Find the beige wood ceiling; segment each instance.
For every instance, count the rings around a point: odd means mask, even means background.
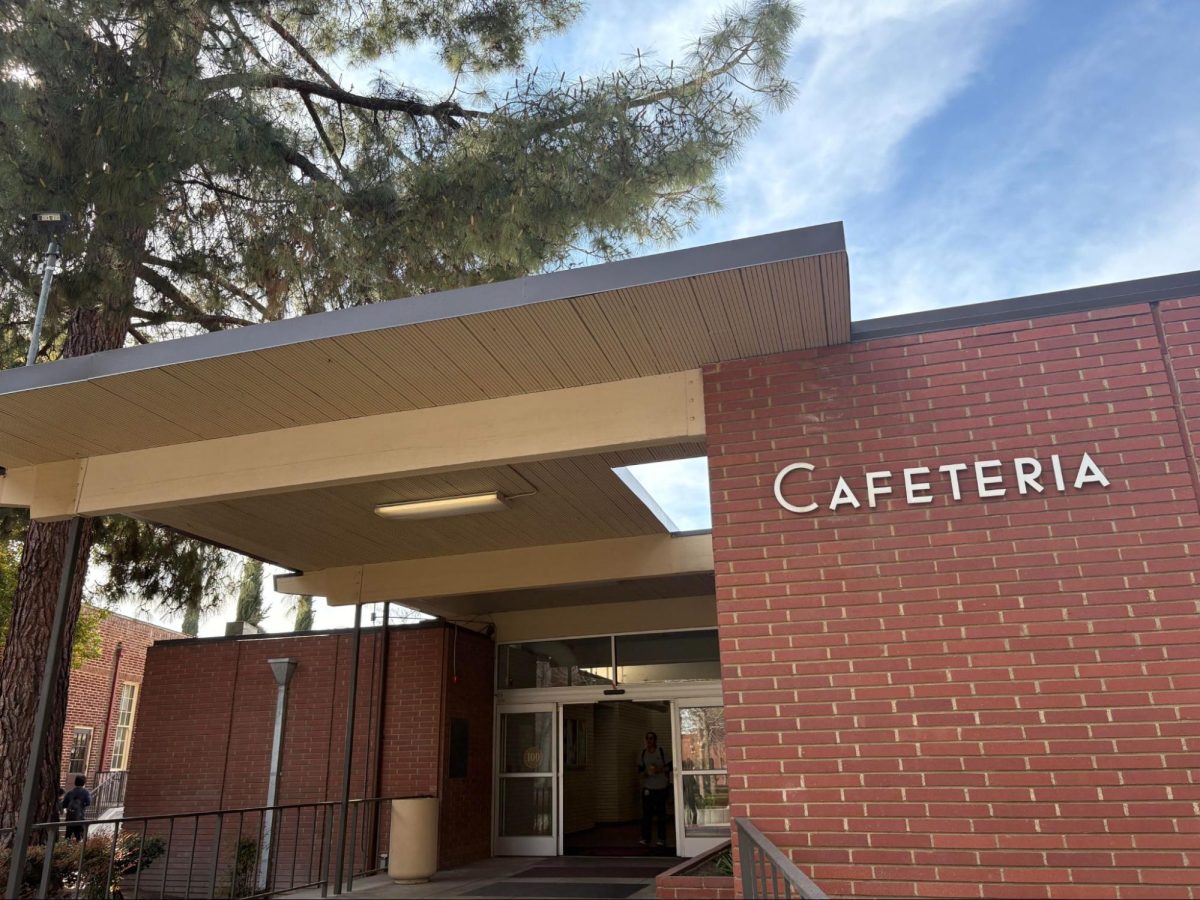
[[[618,466],[704,455],[703,443],[692,443],[389,480],[191,505],[155,511],[146,518],[219,544],[225,544],[285,566],[307,571],[323,568],[631,536],[666,533],[666,528],[611,469]],[[509,509],[493,513],[406,522],[381,519],[372,512],[377,504],[475,493],[497,490],[508,496],[530,494],[513,500]]]
[[[406,601],[406,605],[431,614],[456,618],[524,610],[573,607],[674,598],[715,598],[715,577],[711,573],[679,575],[548,588],[526,589],[518,591],[499,591],[483,594],[472,594],[418,601]]]
[[[845,252],[834,252],[495,311],[338,336],[189,362],[178,363],[15,393],[0,393],[0,466],[18,466],[371,415],[681,371],[714,362],[849,341],[849,279]],[[116,351],[134,353],[151,348]]]

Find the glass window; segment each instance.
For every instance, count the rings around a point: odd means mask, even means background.
[[[724,709],[720,707],[687,707],[680,710],[681,768],[685,770],[723,770],[727,768],[725,741],[725,728]]]
[[[74,727],[68,769],[69,774],[87,774],[90,759],[90,752],[93,734],[93,729],[89,727]]]
[[[716,629],[710,630],[616,636],[617,682],[622,683],[669,682],[720,679],[719,643]]]
[[[687,836],[727,835],[730,821],[724,708],[717,706],[696,706],[679,708],[681,786],[683,795],[685,831]]]
[[[501,717],[503,765],[502,773],[524,774],[553,772],[553,749],[554,713],[548,712],[506,713]]]
[[[127,766],[137,699],[138,687],[137,683],[122,683],[110,764],[110,770],[123,771]]]
[[[689,836],[720,835],[728,837],[730,819],[728,777],[723,774],[701,774],[683,773],[682,778],[682,787],[684,798],[685,834]]]
[[[499,781],[499,837],[531,836],[550,836],[553,832],[553,779],[548,775],[532,778],[504,778]]]
[[[612,681],[612,653],[610,637],[544,641],[502,645],[499,649],[499,681],[502,688],[537,688],[585,685],[609,685]]]

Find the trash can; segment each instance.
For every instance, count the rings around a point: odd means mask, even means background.
[[[401,884],[422,883],[428,881],[437,870],[438,842],[439,800],[433,797],[394,799],[392,803],[388,864],[388,875],[394,881]]]

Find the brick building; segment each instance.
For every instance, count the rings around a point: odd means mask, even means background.
[[[852,323],[848,263],[840,223],[103,355],[83,373],[76,360],[1,375],[0,440],[0,501],[29,504],[36,519],[128,511],[290,567],[277,587],[350,605],[397,601],[452,622],[388,635],[396,656],[427,662],[375,695],[367,661],[380,636],[364,631],[354,771],[364,773],[360,796],[389,785],[437,794],[454,827],[442,827],[442,862],[491,855],[699,853],[729,839],[732,818],[748,819],[830,894],[871,897],[1198,897],[1200,769],[1200,467],[1200,272]],[[306,717],[295,752],[314,798],[337,786],[346,634],[299,639],[192,642],[152,650],[149,698],[139,726],[130,804],[236,803],[261,792],[270,656],[293,655]],[[712,510],[712,532],[683,532],[646,496],[628,466],[705,456]],[[73,386],[81,376],[116,397],[137,431],[87,421],[93,452],[73,434],[22,431],[19,395],[42,392],[81,417],[91,394]],[[653,730],[670,758],[671,813],[664,835],[639,833],[641,739]],[[449,774],[456,718],[490,746],[464,815]],[[370,736],[371,697],[386,697],[383,738]],[[190,767],[166,756],[215,734]],[[467,714],[449,709],[456,687],[470,686]]]
[[[140,816],[263,806],[267,793],[276,690],[268,659],[288,657],[298,662],[290,686],[282,749],[278,804],[286,806],[336,800],[341,796],[343,749],[352,649],[350,632],[338,631],[276,637],[268,635],[170,641],[150,648],[126,799],[126,814]],[[379,628],[365,629],[361,644],[351,782],[353,797],[437,796],[442,798],[440,862],[444,868],[489,855],[490,831],[487,817],[477,815],[479,798],[488,796],[491,777],[493,678],[491,642],[476,632],[433,624],[389,628],[386,649]],[[463,771],[449,772],[450,722],[466,722],[466,757]]]
[[[167,641],[183,637],[179,632],[109,611],[100,622],[100,655],[72,671],[63,733],[61,770],[65,785],[77,774],[85,774],[93,791],[99,791],[104,804],[119,805],[124,775],[128,768],[147,651],[157,641]]]

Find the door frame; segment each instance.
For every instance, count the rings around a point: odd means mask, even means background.
[[[496,696],[493,759],[492,845],[495,856],[562,856],[564,849],[565,794],[563,789],[565,705],[591,705],[622,700],[667,702],[670,708],[671,728],[670,746],[673,764],[672,784],[675,819],[675,849],[679,856],[693,856],[727,840],[728,836],[684,837],[685,817],[683,808],[682,771],[679,765],[682,741],[679,709],[700,706],[724,706],[720,680],[699,682],[664,682],[629,685],[618,696],[602,686],[579,686],[559,688],[540,688],[498,691]],[[553,712],[552,785],[552,805],[553,817],[551,837],[504,837],[500,836],[501,726],[501,715],[515,712]]]
[[[562,719],[561,704],[547,701],[536,703],[511,703],[497,706],[494,720],[492,832],[493,854],[499,856],[554,856],[560,854],[561,836],[561,737]],[[502,718],[505,714],[550,713],[552,717],[551,737],[550,770],[530,773],[501,773],[501,742],[503,737]],[[549,775],[552,795],[550,804],[551,834],[544,836],[504,836],[500,835],[501,803],[501,782],[505,779],[524,779],[543,778]]]
[[[731,839],[729,833],[718,835],[686,836],[683,782],[685,772],[682,767],[682,729],[681,710],[685,708],[706,707],[724,707],[723,699],[719,693],[705,697],[687,698],[671,701],[672,735],[672,784],[675,807],[676,854],[685,858],[695,857]],[[706,774],[711,770],[689,770],[689,774]]]

